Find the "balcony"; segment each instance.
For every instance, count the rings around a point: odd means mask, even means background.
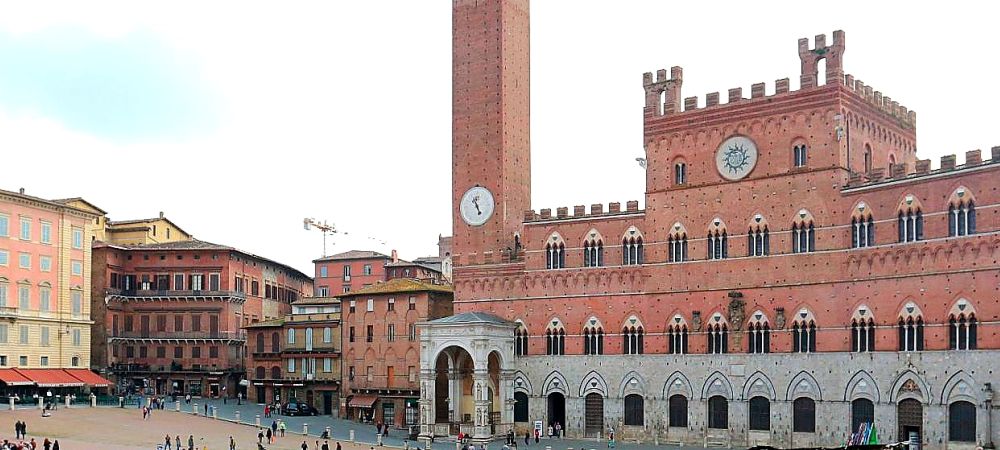
[[[181,300],[192,301],[228,301],[236,303],[244,303],[246,297],[245,293],[235,291],[205,290],[128,290],[109,288],[106,291],[106,299],[109,301],[177,301]]]
[[[9,320],[14,320],[19,316],[17,307],[0,306],[0,320],[4,319]]]
[[[163,341],[201,340],[206,341],[212,340],[215,341],[233,341],[246,342],[246,332],[242,331],[220,331],[214,332],[208,331],[172,332],[152,332],[130,331],[114,331],[108,336],[112,339]]]

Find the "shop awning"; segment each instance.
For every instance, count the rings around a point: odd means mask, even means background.
[[[85,385],[95,387],[108,387],[111,383],[99,375],[87,369],[62,369],[74,378],[84,383]]]
[[[374,404],[378,397],[370,395],[356,395],[351,397],[347,405],[352,408],[372,408]]]
[[[0,369],[0,382],[1,382],[8,386],[19,386],[34,385],[33,381],[14,369],[6,368],[8,369]]]
[[[32,381],[40,387],[78,387],[85,386],[83,382],[61,369],[17,369],[18,372]]]

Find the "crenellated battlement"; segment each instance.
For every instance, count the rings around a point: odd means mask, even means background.
[[[916,112],[908,109],[881,92],[875,90],[860,80],[856,80],[853,75],[847,74],[844,78],[844,83],[849,90],[864,98],[867,102],[891,117],[898,119],[900,125],[906,128],[914,128],[916,125]]]
[[[915,128],[916,114],[880,92],[844,73],[843,59],[846,43],[845,32],[838,30],[833,32],[832,43],[828,44],[826,36],[822,34],[815,36],[811,47],[809,38],[798,39],[798,53],[801,63],[800,88],[796,91],[791,90],[789,77],[775,80],[771,96],[767,94],[767,85],[762,82],[751,84],[749,97],[745,96],[743,87],[728,88],[725,104],[719,92],[706,93],[703,104],[698,96],[681,97],[682,71],[680,67],[671,68],[671,77],[667,78],[666,70],[657,70],[655,80],[652,73],[644,73],[643,83],[646,94],[645,119],[652,119],[662,116],[670,116],[707,109],[716,108],[764,99],[773,99],[816,88],[834,85],[845,86],[848,91],[855,93],[877,109],[895,119],[903,128]],[[818,69],[820,61],[826,61],[825,84],[820,85]]]
[[[965,162],[961,165],[957,165],[957,158],[955,154],[945,155],[940,158],[940,164],[937,170],[931,170],[931,159],[917,160],[913,171],[904,163],[892,164],[888,169],[888,174],[885,168],[875,168],[866,173],[854,172],[850,174],[848,182],[843,188],[848,189],[867,187],[904,180],[916,180],[923,177],[936,176],[952,172],[957,172],[969,170],[989,165],[1000,165],[1000,146],[993,146],[991,150],[990,159],[983,160],[981,150],[970,150],[965,153]]]
[[[620,202],[612,202],[608,204],[608,210],[605,212],[603,204],[599,203],[591,204],[589,210],[583,205],[578,205],[574,206],[572,215],[569,214],[570,211],[568,207],[557,207],[555,216],[552,213],[552,208],[541,208],[537,214],[535,210],[525,210],[523,220],[525,223],[555,220],[574,219],[585,217],[596,217],[635,214],[642,212],[639,208],[639,202],[635,200],[627,201],[623,211]]]

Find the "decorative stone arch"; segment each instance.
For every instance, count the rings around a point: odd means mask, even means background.
[[[607,331],[600,319],[592,315],[581,324],[581,329],[587,329],[595,331],[600,330],[606,333]]]
[[[730,401],[734,401],[734,393],[732,385],[726,376],[719,371],[715,371],[707,378],[701,393],[701,399],[707,401],[711,396],[721,395]]]
[[[517,330],[520,330],[525,332],[529,332],[529,330],[526,322],[519,318],[514,320],[514,322],[517,326]]]
[[[684,225],[679,222],[675,222],[672,226],[668,233],[670,238],[677,239],[682,239],[687,238],[688,231]]]
[[[724,314],[720,311],[717,311],[709,315],[705,325],[708,326],[724,326],[729,330],[730,326]]]
[[[748,331],[750,325],[755,325],[759,324],[763,326],[764,325],[769,325],[769,320],[766,314],[762,310],[758,309],[754,313],[750,314],[749,319],[747,319]]]
[[[963,316],[963,315],[968,318],[973,317],[977,317],[977,313],[971,301],[961,296],[952,306],[949,312],[949,316],[957,319]]]
[[[917,400],[924,404],[928,403],[932,398],[930,389],[927,385],[923,378],[913,371],[908,369],[899,375],[893,383],[890,392],[890,403],[897,403],[903,400],[912,398]]]
[[[553,393],[559,393],[564,395],[564,396],[568,394],[568,384],[564,376],[557,370],[550,373],[543,382],[542,387],[542,395],[547,396]]]
[[[977,203],[974,195],[971,190],[964,186],[959,186],[953,191],[948,200],[948,206],[959,206],[966,205],[970,203]]]
[[[815,401],[822,401],[822,390],[817,380],[812,375],[805,371],[800,371],[790,382],[786,391],[785,401],[793,401],[797,398],[804,397],[808,397]]]
[[[623,321],[622,325],[622,329],[634,327],[638,330],[639,329],[645,329],[645,328],[642,322],[635,314],[631,314],[628,318]]]
[[[855,308],[853,313],[851,319],[859,323],[866,322],[869,320],[874,320],[874,314],[871,309],[865,304],[860,304]]]
[[[915,320],[924,316],[921,309],[915,302],[911,300],[907,300],[902,306],[899,311],[898,318],[905,321],[907,319],[911,318]]]
[[[583,237],[583,242],[588,243],[599,243],[603,244],[604,239],[601,233],[595,228],[591,228]]]
[[[877,384],[871,375],[866,370],[860,370],[854,374],[848,382],[845,389],[844,398],[844,402],[850,402],[856,399],[863,398],[870,400],[876,404],[880,402],[881,396]]]
[[[966,401],[976,405],[980,404],[980,400],[976,395],[977,391],[975,387],[977,385],[974,379],[964,371],[960,370],[951,376],[945,383],[940,400],[942,405],[947,405],[959,401]]]
[[[794,225],[803,226],[807,226],[811,225],[815,223],[815,219],[811,212],[804,208],[800,208],[795,214],[792,221]]]
[[[525,374],[519,370],[514,372],[513,376],[514,384],[514,392],[522,392],[528,395],[529,397],[533,395],[534,390],[529,377]]]
[[[918,212],[924,209],[919,199],[913,194],[904,194],[901,198],[898,204],[897,209],[897,213]]]
[[[662,395],[664,399],[669,399],[671,396],[679,394],[690,400],[693,396],[693,390],[690,381],[684,374],[679,371],[676,371],[667,378],[663,388]]]
[[[475,359],[475,354],[472,349],[463,341],[458,338],[454,338],[456,339],[439,342],[430,352],[431,357],[428,361],[435,365],[442,353],[446,354],[448,360],[449,368],[455,368],[462,362],[457,360],[456,360],[450,352],[446,352],[449,348],[454,347],[460,348],[471,358]],[[367,360],[368,353],[369,352],[364,353]],[[370,349],[367,351],[371,352],[373,350]]]
[[[719,217],[714,217],[709,223],[707,230],[708,233],[711,234],[718,232],[720,234],[727,232],[727,228],[725,222]]]
[[[742,399],[747,400],[756,396],[763,396],[774,402],[777,399],[774,387],[771,381],[764,373],[757,371],[748,378],[744,385],[742,393]]]
[[[859,201],[855,203],[851,209],[851,218],[855,220],[867,220],[873,216],[873,212],[871,207],[868,203],[863,200],[859,200]]]
[[[668,330],[672,328],[679,330],[686,328],[691,329],[681,313],[675,313],[667,322],[667,328]]]
[[[627,395],[636,394],[644,398],[648,397],[647,383],[640,373],[636,371],[629,371],[623,378],[620,384],[619,391],[619,397],[624,399]]]
[[[807,325],[811,322],[815,324],[819,324],[815,317],[810,308],[806,306],[802,306],[793,316],[791,322],[793,324],[799,324],[800,326]]]
[[[634,225],[630,225],[625,231],[622,236],[622,240],[637,239],[644,239],[644,234]]]
[[[759,212],[754,214],[748,222],[748,229],[751,231],[763,231],[769,229],[769,224],[766,218],[762,213]]]
[[[592,370],[584,376],[579,388],[579,398],[584,398],[591,393],[598,393],[603,397],[607,398],[609,390],[606,382],[603,377],[596,371]]]

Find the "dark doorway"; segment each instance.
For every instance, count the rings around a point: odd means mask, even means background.
[[[904,441],[909,439],[910,433],[916,433],[917,437],[922,441],[922,405],[918,400],[912,399],[904,399],[897,405],[898,441]]]
[[[550,393],[547,398],[547,425],[553,426],[557,422],[561,424],[565,428],[566,424],[565,417],[565,398],[563,394],[559,393]],[[542,434],[544,435],[544,429]]]
[[[585,437],[599,437],[603,429],[604,398],[601,394],[595,393],[590,393],[585,398]]]
[[[333,393],[326,390],[323,394],[323,415],[332,415]]]
[[[514,422],[529,422],[528,395],[523,392],[515,392],[514,397],[515,402],[514,415]]]
[[[254,400],[259,403],[267,403],[267,398],[264,386],[255,386],[256,395]]]

